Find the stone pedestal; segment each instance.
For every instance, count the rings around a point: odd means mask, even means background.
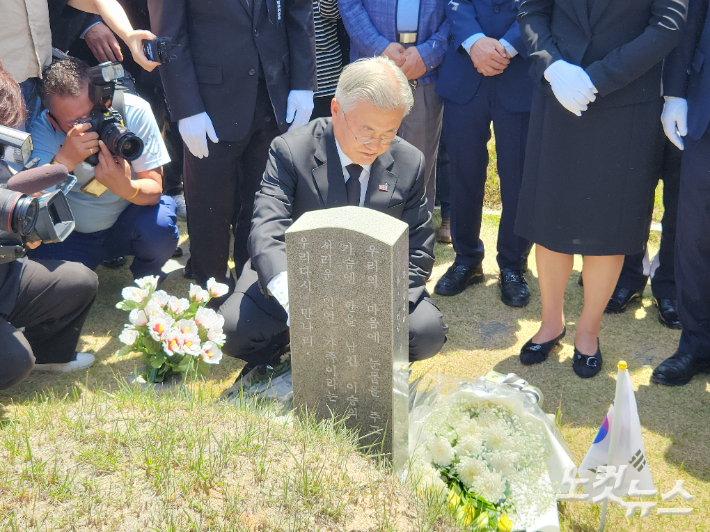
[[[332,417],[345,418],[345,426],[359,431],[362,444],[373,453],[390,455],[396,470],[408,460],[408,254],[409,248],[407,224],[374,210],[357,207],[343,207],[305,213],[286,231],[294,404],[297,409],[306,408],[320,419]]]

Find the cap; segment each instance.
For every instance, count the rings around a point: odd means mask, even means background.
[[[618,369],[621,370],[625,370],[627,369],[627,365],[626,361],[622,360],[618,362]]]

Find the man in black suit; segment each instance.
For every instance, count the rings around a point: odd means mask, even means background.
[[[678,299],[678,311],[683,330],[676,353],[656,367],[651,377],[652,382],[673,386],[688,384],[695,374],[710,373],[710,252],[710,140],[710,66],[710,12],[708,0],[689,0],[687,25],[681,44],[669,55],[664,68],[664,91],[666,95],[662,119],[664,131],[670,140],[683,150],[676,236],[675,270]]]
[[[148,4],[152,28],[158,35],[171,37],[181,46],[174,49],[175,59],[159,68],[173,121],[178,121],[180,132],[185,144],[184,188],[187,205],[192,267],[196,281],[203,286],[210,277],[233,286],[227,263],[229,254],[230,226],[234,227],[234,258],[237,275],[248,259],[247,241],[255,194],[263,173],[270,143],[280,133],[308,122],[313,106],[313,92],[316,87],[316,69],[312,0],[170,0],[149,0]]]
[[[265,365],[274,365],[289,342],[285,232],[302,214],[313,210],[350,205],[370,208],[390,215],[409,224],[409,268],[410,360],[420,360],[434,356],[445,342],[448,329],[441,314],[431,301],[425,287],[433,265],[434,232],[425,197],[425,162],[421,152],[408,143],[395,137],[402,120],[413,104],[413,97],[405,75],[391,60],[382,56],[353,62],[342,73],[331,107],[332,120],[325,118],[315,120],[305,127],[276,138],[272,144],[261,188],[256,196],[249,243],[250,259],[237,283],[235,292],[219,310],[225,316],[226,353],[248,362],[241,373],[262,372]]]

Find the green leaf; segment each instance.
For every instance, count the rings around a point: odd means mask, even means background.
[[[149,362],[150,366],[157,369],[164,365],[166,361],[166,357],[162,355],[157,355],[153,357],[151,357]]]
[[[124,300],[116,304],[116,308],[120,310],[129,311],[140,307],[141,305],[142,304],[132,301]]]
[[[114,353],[114,356],[120,357],[125,356],[135,351],[135,346],[131,345],[124,345]]]

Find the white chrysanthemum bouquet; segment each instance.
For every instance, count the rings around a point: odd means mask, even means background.
[[[223,333],[224,318],[213,310],[205,307],[209,299],[227,294],[228,287],[211,279],[207,282],[207,291],[195,285],[190,286],[189,299],[174,297],[157,288],[158,276],[136,279],[136,287],[125,287],[122,292],[123,300],[116,305],[117,309],[129,311],[129,323],[125,325],[118,339],[126,345],[115,354],[120,356],[134,352],[142,353],[142,361],[146,368],[142,377],[150,383],[162,382],[170,376],[194,371],[205,375],[211,365],[218,364],[222,357],[221,349],[226,339]]]
[[[520,408],[515,411],[503,402],[483,400],[481,396],[461,389],[418,411],[413,411],[413,416],[421,421],[421,432],[417,446],[414,452],[409,474],[416,480],[418,491],[446,498],[450,509],[461,525],[470,530],[483,531],[506,531],[530,528],[541,516],[552,511],[556,517],[556,489],[549,477],[550,435],[545,427],[544,413],[534,404],[540,416],[529,417],[526,409]]]

